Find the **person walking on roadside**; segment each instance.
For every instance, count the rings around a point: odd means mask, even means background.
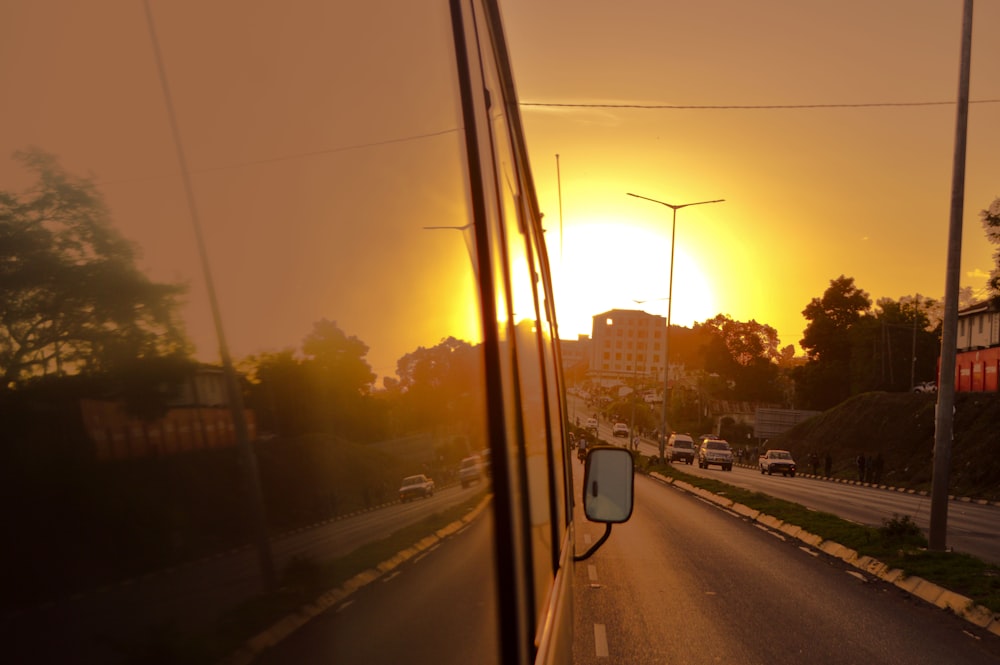
[[[884,466],[884,460],[880,451],[874,459],[873,463],[872,478],[873,483],[877,484],[881,483]]]
[[[858,476],[859,482],[864,482],[865,478],[865,457],[862,453],[857,456],[856,462],[858,470]]]

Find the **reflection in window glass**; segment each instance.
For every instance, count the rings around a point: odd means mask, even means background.
[[[325,611],[263,654],[260,662],[299,662],[307,654],[336,662],[488,663],[497,653],[489,445],[485,430],[482,333],[451,20],[446,2],[274,3],[149,1],[150,22],[141,3],[6,2],[0,68],[5,100],[0,135],[0,214],[4,227],[4,321],[1,325],[0,466],[11,498],[0,509],[12,532],[3,602],[16,662],[217,662],[301,606],[318,600]],[[194,222],[201,231],[229,354],[237,371],[242,410],[229,391]],[[247,471],[259,489],[260,506],[247,499]],[[264,524],[267,539],[255,539],[254,524]],[[171,98],[169,105],[159,75],[161,64]]]
[[[550,460],[548,453],[548,432],[546,428],[546,406],[542,373],[543,365],[539,353],[539,326],[534,289],[539,277],[529,250],[530,236],[522,200],[521,175],[517,167],[502,102],[504,95],[496,72],[488,67],[484,74],[492,103],[490,110],[494,140],[494,160],[502,214],[502,226],[509,274],[510,306],[514,332],[523,445],[523,469],[529,516],[529,544],[533,576],[532,584],[536,613],[541,614],[548,597],[554,575],[554,545],[552,528]]]

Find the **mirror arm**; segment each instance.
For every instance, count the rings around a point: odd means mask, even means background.
[[[578,562],[583,561],[591,557],[603,544],[609,537],[611,532],[612,524],[608,522],[603,536],[586,552],[582,555],[578,556],[574,556],[574,562]]]

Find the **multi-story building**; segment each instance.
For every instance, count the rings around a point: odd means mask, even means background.
[[[996,297],[961,310],[958,314],[957,350],[955,384],[956,390],[965,392],[988,391],[997,392],[1000,388],[998,377],[1000,373],[1000,297]]]
[[[606,386],[631,382],[635,380],[643,380],[663,382],[666,338],[666,321],[664,317],[637,310],[627,310],[613,309],[593,317],[588,378],[592,381]]]
[[[578,335],[577,339],[573,340],[565,339],[560,339],[559,344],[564,372],[570,385],[585,378],[589,369],[591,360],[591,339],[586,335]]]

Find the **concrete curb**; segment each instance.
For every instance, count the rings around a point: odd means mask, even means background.
[[[890,569],[888,565],[872,557],[860,555],[854,550],[830,540],[826,540],[795,525],[695,487],[683,481],[669,478],[655,472],[648,475],[656,480],[672,485],[713,502],[762,526],[803,542],[862,571],[896,587],[943,610],[949,611],[963,619],[1000,637],[1000,615],[983,606],[975,604],[970,598],[947,589],[917,576],[906,576],[901,569]]]

